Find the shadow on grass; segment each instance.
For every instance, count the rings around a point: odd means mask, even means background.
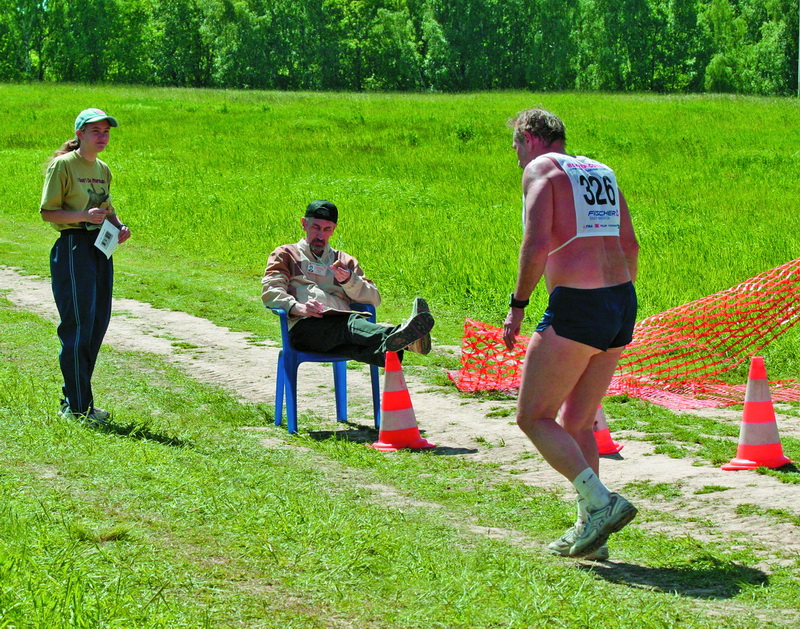
[[[631,587],[659,591],[666,593],[702,599],[723,599],[732,598],[738,594],[744,585],[769,585],[768,575],[760,570],[732,563],[724,562],[712,557],[703,557],[692,560],[692,565],[656,568],[623,563],[609,562],[578,565],[580,569],[589,571],[610,582],[627,585]]]
[[[438,446],[432,450],[433,454],[445,456],[459,455],[470,454],[475,454],[479,451],[477,449],[459,448],[455,448],[447,446]]]
[[[339,425],[348,427],[341,430],[312,430],[307,433],[309,437],[317,441],[324,441],[330,439],[338,439],[358,443],[371,443],[377,440],[378,436],[378,430],[371,426],[358,424],[348,421],[339,423]]]
[[[309,431],[308,436],[318,441],[323,441],[329,439],[341,439],[352,442],[358,443],[371,444],[379,440],[379,431],[371,426],[357,424],[350,422],[344,422],[341,424],[348,427],[348,429],[340,430],[329,430]],[[438,455],[454,455],[473,454],[478,452],[478,449],[455,448],[437,445],[435,448],[423,450]],[[420,431],[421,434],[424,438],[424,431]]]
[[[789,463],[778,468],[761,467],[757,468],[757,473],[772,477],[783,483],[800,484],[800,470],[795,463]]]
[[[181,447],[191,446],[190,442],[151,431],[147,426],[134,423],[123,425],[112,423],[107,425],[96,429],[104,431],[103,432],[131,438],[156,442],[165,445],[175,447]]]

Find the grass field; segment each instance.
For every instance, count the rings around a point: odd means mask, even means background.
[[[0,303],[0,627],[744,627],[791,626],[798,618],[800,560],[787,555],[766,570],[762,549],[729,538],[714,543],[634,528],[619,533],[619,560],[634,567],[627,577],[590,571],[541,553],[539,545],[563,532],[564,506],[560,498],[463,458],[401,453],[391,458],[340,439],[289,438],[276,429],[268,449],[239,427],[269,424],[269,406],[243,404],[174,370],[157,357],[103,350],[103,392],[123,392],[130,419],[101,434],[56,419],[53,398],[58,386],[54,325]],[[500,323],[514,282],[520,234],[519,174],[505,121],[522,108],[539,103],[566,118],[570,149],[611,163],[628,198],[642,247],[639,289],[643,317],[722,289],[798,256],[800,237],[795,229],[800,169],[800,102],[794,99],[561,94],[382,95],[304,94],[26,85],[0,87],[0,135],[10,173],[0,181],[0,263],[45,276],[53,232],[36,216],[45,160],[68,137],[78,110],[101,106],[121,121],[104,156],[114,172],[114,203],[134,234],[118,252],[116,294],[195,314],[259,338],[277,338],[277,325],[261,309],[259,280],[269,250],[300,237],[299,218],[309,199],[328,198],[340,206],[341,222],[333,244],[355,254],[385,294],[380,316],[396,321],[416,294],[425,294],[437,314],[436,341],[457,345],[464,316]],[[699,444],[701,465],[721,458],[714,426],[693,421],[691,431],[663,410],[617,402],[618,426],[635,425],[671,453]],[[771,377],[798,377],[799,335],[793,331],[766,352]],[[469,524],[515,530],[521,540],[493,539],[470,532]],[[763,521],[787,520],[798,530],[797,515],[772,512]],[[784,440],[787,455],[800,457],[797,440]],[[639,487],[670,500],[669,488]],[[797,471],[778,473],[784,483],[797,483]],[[539,288],[531,312],[541,311],[544,295]],[[672,516],[650,512],[651,525]],[[419,364],[448,365],[438,358]]]
[[[335,245],[355,254],[386,296],[381,315],[392,321],[405,313],[412,295],[423,293],[436,310],[438,341],[457,344],[464,316],[499,324],[505,316],[507,297],[514,285],[521,228],[520,175],[505,122],[524,107],[539,103],[562,115],[567,123],[569,149],[612,163],[629,201],[642,248],[639,289],[642,317],[724,289],[799,255],[799,231],[787,228],[796,211],[800,107],[798,100],[727,97],[494,93],[462,95],[374,95],[273,93],[39,85],[0,87],[1,132],[11,173],[0,185],[5,203],[0,219],[3,233],[14,237],[0,244],[0,255],[32,272],[45,273],[52,234],[36,218],[44,162],[70,134],[76,112],[88,105],[102,106],[121,121],[104,156],[114,172],[114,201],[135,236],[119,255],[118,296],[141,297],[263,335],[276,334],[253,302],[268,254],[276,245],[300,239],[299,216],[312,198],[330,198],[342,209]],[[797,373],[798,363],[786,364],[788,351],[767,358],[775,375]],[[531,313],[539,312],[546,299],[540,287]]]

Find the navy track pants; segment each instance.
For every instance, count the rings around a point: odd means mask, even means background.
[[[71,229],[63,231],[51,250],[50,261],[53,294],[61,320],[57,330],[61,346],[59,360],[64,381],[63,390],[64,398],[74,413],[87,413],[92,410],[94,402],[91,381],[99,351],[110,321],[112,302],[113,276],[113,261],[93,245],[98,231]]]

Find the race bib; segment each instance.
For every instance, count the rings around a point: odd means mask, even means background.
[[[613,171],[605,165],[582,156],[553,155],[569,178],[572,188],[576,217],[577,237],[596,236],[619,236],[620,222],[619,196],[616,179]]]

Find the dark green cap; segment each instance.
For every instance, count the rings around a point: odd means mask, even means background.
[[[323,200],[315,200],[310,203],[307,208],[305,214],[305,218],[314,218],[331,221],[331,222],[338,223],[338,209],[333,203]]]

